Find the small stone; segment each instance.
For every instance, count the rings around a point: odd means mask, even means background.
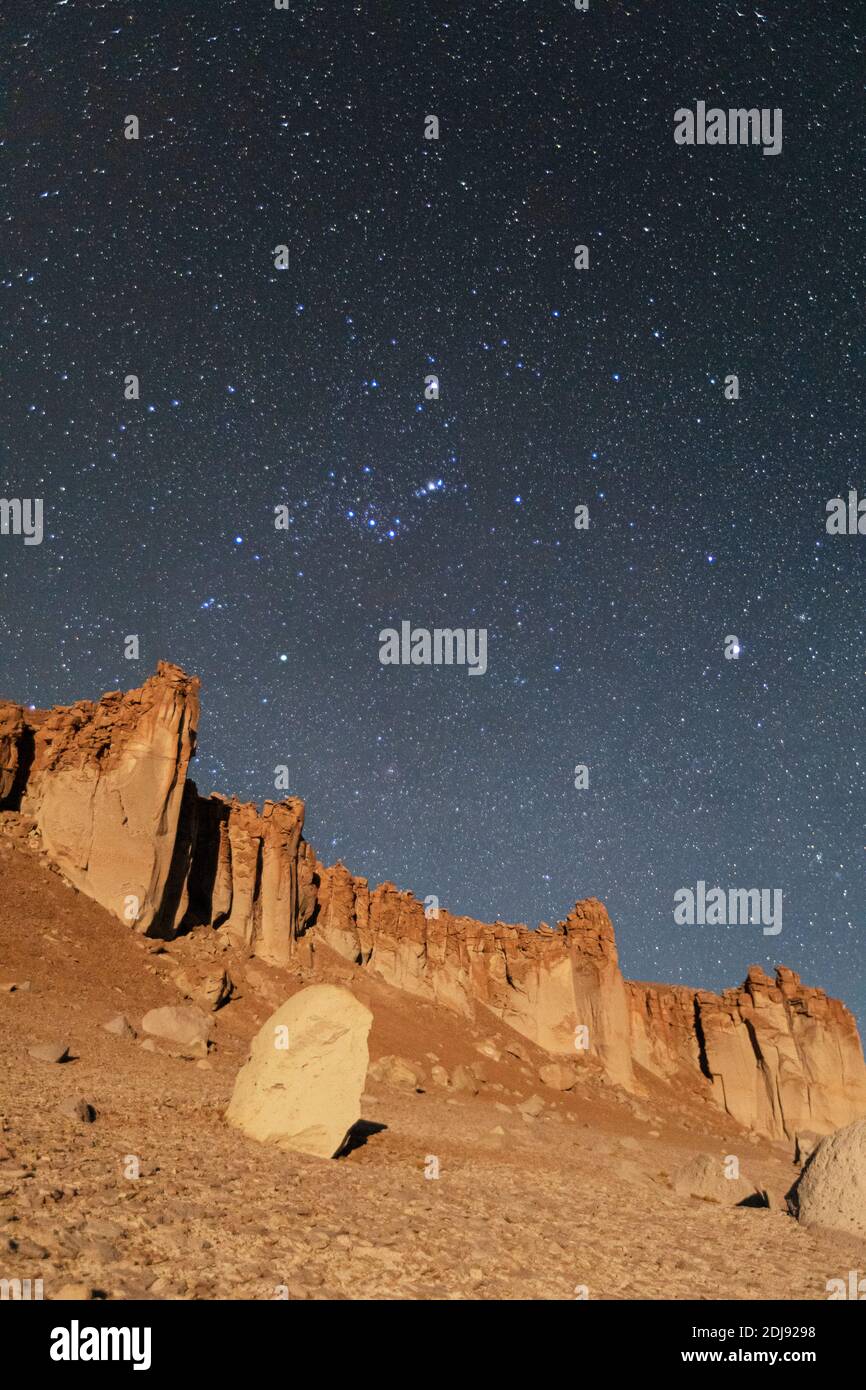
[[[806,1130],[797,1132],[795,1140],[794,1162],[800,1165],[804,1164],[821,1141],[821,1136],[813,1131]]]
[[[479,1093],[480,1087],[477,1076],[472,1068],[461,1064],[456,1067],[452,1073],[451,1082],[453,1089],[475,1095]]]
[[[68,1059],[68,1045],[57,1041],[38,1044],[33,1046],[28,1049],[30,1057],[36,1060],[58,1064]]]
[[[543,1112],[545,1105],[544,1100],[535,1093],[527,1099],[519,1104],[517,1108],[524,1117],[536,1118]]]
[[[375,1081],[403,1089],[416,1090],[422,1083],[421,1078],[416,1070],[406,1059],[397,1056],[389,1055],[379,1059],[369,1066],[368,1075]]]
[[[212,1011],[216,1011],[225,1005],[232,997],[235,987],[231,978],[224,969],[217,969],[208,973],[202,983],[200,994],[201,999],[209,1004]]]
[[[568,1091],[576,1085],[578,1077],[574,1066],[561,1062],[551,1062],[540,1067],[538,1075],[541,1082],[549,1088],[561,1091]]]
[[[82,1123],[93,1123],[98,1115],[95,1108],[83,1098],[70,1098],[63,1101],[58,1107],[58,1112],[66,1117]]]
[[[119,1014],[103,1025],[104,1030],[114,1035],[129,1039],[135,1039],[137,1035],[136,1031],[124,1014]]]
[[[142,1028],[146,1032],[179,1045],[194,1056],[206,1056],[211,1025],[209,1019],[197,1006],[167,1006],[149,1011],[142,1020]]]

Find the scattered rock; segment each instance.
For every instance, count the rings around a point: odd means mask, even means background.
[[[444,1088],[448,1087],[450,1083],[450,1079],[446,1068],[439,1063],[431,1067],[431,1079],[434,1085]]]
[[[480,1092],[480,1085],[475,1071],[470,1067],[460,1064],[454,1070],[451,1077],[451,1085],[454,1090],[475,1095]]]
[[[502,1061],[502,1052],[493,1039],[486,1039],[475,1044],[476,1050],[482,1055],[496,1062]]]
[[[82,1098],[70,1098],[63,1101],[58,1107],[58,1112],[68,1118],[84,1123],[93,1123],[98,1115],[95,1108],[88,1102]]]
[[[196,1006],[166,1006],[149,1011],[142,1020],[142,1027],[145,1032],[178,1044],[195,1056],[206,1056],[211,1024],[207,1016]]]
[[[794,1162],[800,1165],[804,1165],[821,1141],[822,1137],[813,1131],[804,1130],[797,1133],[795,1137]]]
[[[532,1119],[537,1118],[543,1111],[545,1107],[545,1101],[535,1093],[532,1096],[518,1104],[517,1109],[523,1116]]]
[[[246,966],[243,977],[245,986],[259,996],[270,1006],[278,1007],[284,996],[284,991],[281,985],[272,977],[272,973],[266,967],[253,963]]]
[[[866,1234],[866,1119],[861,1119],[833,1133],[822,1140],[809,1159],[798,1181],[795,1194],[800,1222],[864,1238]]]
[[[61,1063],[67,1060],[69,1055],[68,1045],[57,1041],[38,1044],[28,1048],[29,1056],[36,1060],[52,1063]]]
[[[561,1091],[568,1091],[574,1087],[578,1078],[577,1070],[573,1065],[561,1062],[551,1062],[540,1067],[538,1073],[540,1081],[549,1088]]]
[[[402,1089],[415,1090],[421,1086],[422,1080],[415,1068],[405,1059],[398,1056],[389,1055],[380,1058],[370,1066],[368,1075],[375,1081]]]
[[[710,1154],[700,1154],[676,1171],[672,1178],[672,1186],[677,1193],[719,1203],[723,1205],[738,1205],[746,1201],[756,1205],[764,1205],[758,1189],[742,1175],[733,1179],[726,1176],[727,1165],[724,1159]]]
[[[235,988],[234,983],[225,969],[217,967],[197,971],[192,968],[178,972],[174,977],[174,982],[182,993],[209,1012],[215,1012],[225,1005],[232,997]]]
[[[0,992],[29,992],[31,988],[31,981],[25,981],[23,982],[0,982]]]
[[[104,1030],[114,1035],[129,1039],[135,1039],[137,1035],[136,1031],[124,1014],[119,1014],[103,1025]]]
[[[373,1014],[345,988],[317,984],[299,992],[279,1008],[263,1026],[252,1042],[250,1057],[238,1075],[225,1118],[252,1138],[327,1159],[338,1154],[350,1130],[360,1117],[360,1105],[369,1059],[367,1040]]]

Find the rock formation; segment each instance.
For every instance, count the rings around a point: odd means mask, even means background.
[[[140,931],[165,938],[204,924],[224,932],[237,950],[279,966],[309,962],[322,946],[405,992],[468,1016],[491,1014],[550,1053],[580,1067],[591,1066],[628,1090],[641,1091],[645,1074],[700,1090],[742,1124],[774,1138],[792,1138],[806,1129],[822,1135],[866,1114],[866,1068],[855,1022],[845,1006],[780,966],[774,979],[752,966],[743,987],[718,994],[683,987],[624,981],[619,967],[613,928],[604,906],[594,898],[580,901],[557,927],[486,923],[429,907],[387,881],[374,888],[340,863],[326,867],[303,837],[304,804],[295,797],[257,807],[214,795],[203,798],[187,775],[198,717],[198,681],[164,662],[142,688],[43,712],[0,701],[0,810],[19,811],[34,823],[47,855],[74,885]]]
[[[253,1040],[249,1059],[239,1072],[226,1115],[227,1121],[259,1141],[325,1158],[334,1157],[343,1146],[351,1127],[358,1122],[369,1059],[367,1040],[373,1014],[346,989],[328,985],[315,985],[298,992],[270,1017]]]
[[[710,1084],[710,1094],[719,1106],[744,1125],[772,1138],[793,1138],[804,1129],[824,1134],[866,1113],[866,1069],[855,1019],[840,1001],[828,998],[823,990],[803,986],[797,973],[780,966],[773,980],[758,966],[751,966],[743,987],[721,993],[627,982],[632,1014],[631,1034],[635,1059],[653,1074],[666,1079],[701,1074]]]
[[[20,706],[4,702],[0,707],[0,808],[12,803],[19,778],[20,766],[24,745],[24,733],[25,729],[24,712]]]
[[[148,931],[163,915],[166,886],[175,853],[179,819],[188,764],[194,750],[199,682],[168,663],[160,663],[157,672],[138,691],[106,693],[99,702],[83,701],[46,712],[33,712],[5,704],[0,706],[0,755],[6,770],[7,800],[13,795],[19,770],[26,765],[27,781],[19,790],[21,812],[33,818],[46,852],[72,884],[120,918]]]

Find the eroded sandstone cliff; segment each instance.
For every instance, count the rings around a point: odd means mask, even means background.
[[[106,693],[98,702],[85,701],[44,712],[0,704],[0,762],[6,770],[0,782],[8,790],[0,805],[14,801],[36,824],[46,852],[72,884],[119,917],[147,931],[159,919],[178,838],[178,825],[188,765],[193,753],[198,712],[198,681],[168,663],[160,663],[156,674],[135,691]],[[26,781],[17,775],[26,766]]]
[[[162,662],[142,688],[44,712],[0,701],[0,807],[31,818],[46,854],[76,887],[138,930],[164,938],[203,924],[227,933],[235,948],[279,966],[310,959],[321,943],[394,987],[470,1017],[486,1011],[548,1051],[598,1069],[627,1090],[641,1090],[643,1074],[699,1088],[739,1122],[771,1137],[791,1137],[803,1129],[825,1133],[866,1114],[866,1068],[855,1021],[844,1005],[781,966],[773,979],[753,966],[742,988],[714,993],[622,979],[612,924],[601,902],[580,900],[556,928],[480,922],[429,906],[387,882],[374,887],[339,863],[326,867],[303,837],[304,804],[295,797],[257,807],[214,795],[203,799],[187,775],[198,722],[198,680]]]

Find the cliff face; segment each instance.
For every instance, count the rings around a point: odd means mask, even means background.
[[[774,980],[752,966],[743,987],[719,994],[622,980],[612,925],[603,904],[594,899],[581,900],[556,928],[484,923],[431,908],[387,882],[374,888],[340,864],[325,866],[303,838],[304,804],[294,797],[258,808],[216,795],[202,799],[187,774],[198,717],[198,681],[163,662],[140,689],[41,713],[0,701],[0,809],[19,810],[34,821],[46,853],[76,887],[142,932],[165,937],[204,923],[227,933],[236,948],[278,965],[311,958],[319,942],[401,990],[469,1016],[484,1010],[547,1050],[596,1067],[628,1090],[640,1089],[639,1067],[665,1081],[700,1087],[737,1121],[773,1138],[791,1137],[803,1128],[825,1133],[866,1114],[866,1068],[854,1019],[842,1003],[803,985],[793,972],[780,966]]]
[[[23,749],[24,723],[24,711],[19,705],[0,703],[0,807],[11,803],[19,776],[19,766]]]
[[[866,1114],[866,1069],[855,1019],[843,1004],[818,989],[802,986],[798,974],[779,966],[773,979],[757,966],[751,966],[743,987],[718,994],[679,987],[627,982],[634,1060],[662,1079],[703,1076],[716,1103],[743,1124],[773,1138],[791,1137],[805,1129],[825,1134]]]
[[[534,933],[522,925],[486,924],[439,909],[426,915],[423,904],[408,892],[402,892],[387,882],[370,891],[366,879],[353,876],[340,864],[328,869],[312,858],[311,865],[316,901],[313,933],[346,958],[364,965],[392,985],[470,1015],[480,1003],[507,1024],[553,1053],[574,1053],[576,1025],[574,979],[580,949],[565,929],[555,932],[543,925]],[[593,904],[602,915],[608,920],[601,904]]]
[[[15,796],[23,813],[33,818],[47,853],[74,885],[120,918],[149,930],[160,913],[174,853],[187,768],[193,752],[198,712],[198,682],[168,663],[160,663],[157,674],[136,691],[107,693],[97,702],[83,701],[43,713],[5,704],[0,709],[0,761],[5,767],[6,801]],[[18,774],[26,767],[26,783]]]

